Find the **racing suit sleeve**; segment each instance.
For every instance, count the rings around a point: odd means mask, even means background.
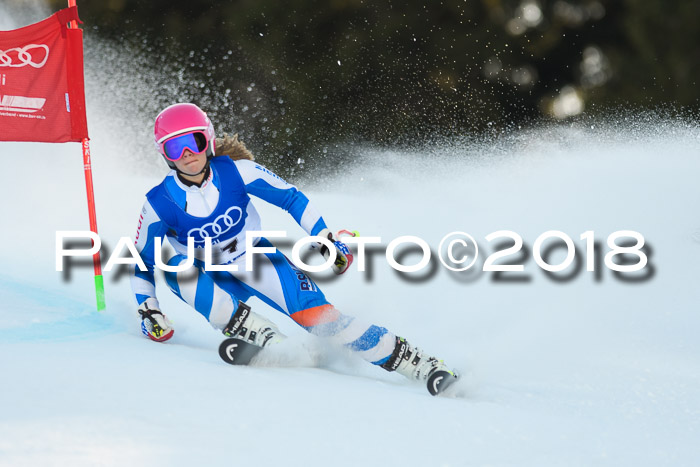
[[[235,164],[244,182],[248,193],[283,209],[289,213],[302,228],[310,235],[317,235],[321,230],[325,229],[326,225],[320,213],[312,204],[306,196],[293,185],[289,184],[276,174],[256,162],[248,160],[237,160]]]
[[[164,237],[168,229],[167,226],[159,217],[148,201],[144,203],[139,219],[137,231],[134,243],[137,250],[147,268],[147,271],[141,271],[137,266],[131,266],[131,286],[137,302],[139,305],[149,298],[156,298],[155,288],[154,267],[154,239],[157,237]]]

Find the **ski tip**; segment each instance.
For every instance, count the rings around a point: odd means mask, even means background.
[[[443,370],[439,370],[432,374],[427,381],[427,388],[431,395],[436,396],[444,392],[445,390],[459,379],[459,374]]]
[[[224,362],[231,364],[235,364],[235,359],[234,359],[236,347],[238,346],[237,339],[227,338],[220,343],[219,350],[219,355]]]
[[[252,359],[262,348],[235,337],[231,337],[223,340],[219,346],[219,355],[223,361],[232,365],[248,365]]]

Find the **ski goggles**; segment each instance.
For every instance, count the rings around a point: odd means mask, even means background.
[[[187,149],[196,154],[200,154],[208,149],[209,143],[205,135],[202,131],[194,131],[182,134],[181,134],[165,140],[161,145],[162,152],[169,161],[176,161],[181,159],[186,149]]]

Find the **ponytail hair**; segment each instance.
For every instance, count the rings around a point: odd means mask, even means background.
[[[238,134],[234,134],[231,138],[228,134],[224,134],[224,138],[216,138],[216,147],[215,156],[227,155],[229,157],[234,161],[244,159],[254,161],[254,157],[252,153],[240,139],[239,141]]]

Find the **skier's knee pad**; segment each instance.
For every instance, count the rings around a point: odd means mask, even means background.
[[[324,305],[318,306],[301,310],[292,314],[291,318],[300,325],[307,328],[316,326],[336,321],[341,314],[330,304],[326,304]]]
[[[291,314],[292,319],[308,331],[319,336],[332,336],[336,334],[345,327],[352,318],[341,313],[332,304],[326,304],[309,308]]]

